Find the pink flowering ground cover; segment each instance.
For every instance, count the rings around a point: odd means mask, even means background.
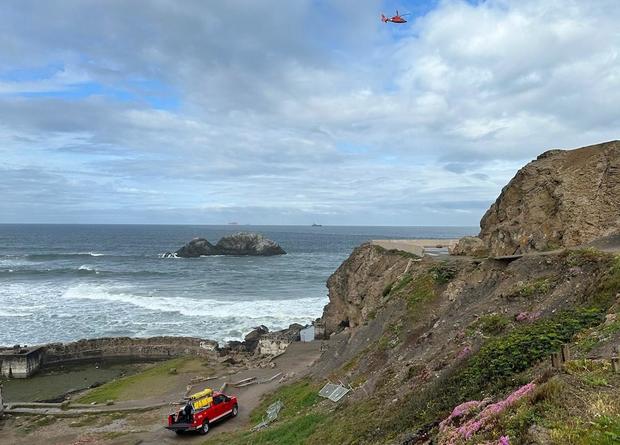
[[[439,445],[454,445],[466,442],[470,440],[474,434],[485,429],[492,424],[494,419],[508,408],[512,406],[518,401],[532,392],[535,388],[536,384],[532,382],[519,388],[503,400],[489,405],[487,400],[479,401],[469,401],[455,407],[449,417],[440,423],[439,430]],[[502,436],[492,445],[510,445],[508,436]],[[473,415],[473,413],[479,410],[477,414]]]
[[[521,312],[515,316],[515,320],[518,322],[525,322],[534,321],[540,318],[542,314],[540,311],[536,311],[538,312]]]
[[[459,360],[461,360],[467,358],[472,353],[472,349],[471,346],[467,345],[458,353],[457,358]]]

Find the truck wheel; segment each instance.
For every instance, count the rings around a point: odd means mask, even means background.
[[[208,433],[209,429],[209,422],[206,418],[203,423],[201,428],[199,429],[199,433],[203,435],[205,435]]]
[[[235,417],[237,416],[238,412],[238,406],[236,403],[233,407],[232,412],[232,416]]]

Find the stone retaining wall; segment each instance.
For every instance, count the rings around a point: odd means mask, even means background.
[[[71,362],[87,361],[111,359],[142,360],[155,359],[165,359],[174,357],[191,355],[203,357],[215,356],[217,348],[217,343],[213,341],[187,337],[163,337],[141,338],[117,337],[119,338],[104,338],[84,340],[66,344],[56,343],[43,346],[45,352],[42,363],[44,365],[50,365]]]

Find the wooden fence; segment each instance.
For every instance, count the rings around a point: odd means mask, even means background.
[[[564,344],[559,352],[554,353],[550,356],[552,368],[560,370],[564,368],[565,363],[571,360],[569,345]],[[611,364],[612,371],[615,373],[620,373],[620,346],[615,345],[613,349],[611,357],[586,357],[587,359],[596,360],[610,360]]]

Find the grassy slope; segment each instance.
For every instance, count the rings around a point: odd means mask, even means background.
[[[139,373],[112,381],[92,390],[77,400],[78,403],[104,403],[109,400],[118,401],[137,400],[142,399],[147,395],[152,396],[163,395],[170,391],[170,387],[176,384],[178,377],[177,373],[203,372],[207,371],[199,359],[191,358],[178,358],[153,365]],[[177,372],[170,372],[173,368]]]

